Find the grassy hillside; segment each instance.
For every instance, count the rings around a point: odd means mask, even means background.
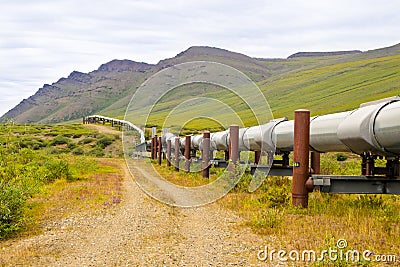
[[[287,116],[291,117],[294,109],[303,108],[310,109],[314,115],[348,110],[357,108],[361,103],[400,94],[400,54],[397,55],[367,59],[359,59],[352,61],[341,63],[341,62],[318,67],[312,69],[300,70],[275,76],[260,83],[260,87],[269,101],[275,117]]]

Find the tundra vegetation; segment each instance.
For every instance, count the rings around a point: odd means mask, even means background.
[[[103,134],[86,128],[80,125],[14,125],[10,123],[0,125],[0,238],[4,239],[23,233],[27,234],[37,232],[40,222],[50,218],[67,216],[70,212],[82,209],[106,206],[120,196],[120,181],[114,181],[112,175],[115,163],[111,160],[104,161],[103,157],[122,157],[120,135]]]

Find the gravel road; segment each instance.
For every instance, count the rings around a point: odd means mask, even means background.
[[[168,206],[153,199],[144,194],[134,181],[125,165],[120,164],[125,176],[124,186],[125,190],[123,201],[115,207],[96,212],[92,214],[76,214],[60,221],[47,223],[43,234],[25,239],[9,242],[2,249],[2,254],[15,253],[5,262],[0,260],[0,265],[27,266],[260,266],[264,264],[257,260],[257,253],[260,247],[269,242],[268,237],[260,237],[244,226],[242,220],[232,212],[215,203],[196,208],[179,208]]]

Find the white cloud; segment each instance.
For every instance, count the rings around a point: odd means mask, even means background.
[[[51,83],[75,70],[86,72],[92,71],[102,64],[116,58],[155,63],[164,58],[171,57],[193,45],[206,45],[220,47],[257,57],[286,57],[298,51],[324,51],[355,49],[368,50],[398,43],[400,17],[396,13],[400,8],[400,3],[396,1],[352,0],[320,1],[285,0],[275,1],[204,0],[200,1],[139,1],[123,0],[115,2],[110,0],[90,1],[67,0],[59,1],[42,0],[34,1],[14,0],[0,3],[1,14],[0,19],[0,113],[2,114],[22,100],[32,94],[45,83]]]

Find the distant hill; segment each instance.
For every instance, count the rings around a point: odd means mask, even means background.
[[[357,50],[337,52],[299,52],[286,59],[257,59],[238,53],[222,49],[210,47],[191,47],[172,58],[162,60],[156,65],[128,60],[114,60],[100,66],[97,70],[87,73],[74,71],[66,78],[61,78],[56,82],[50,85],[46,84],[32,96],[24,100],[0,118],[0,122],[7,118],[12,119],[17,123],[60,123],[79,119],[83,116],[97,113],[115,117],[123,117],[126,108],[135,90],[149,77],[160,70],[179,63],[202,60],[222,63],[238,69],[243,72],[255,81],[266,96],[276,116],[289,116],[295,108],[308,108],[317,113],[323,113],[358,107],[359,103],[400,93],[400,45],[363,52]]]
[[[156,67],[160,69],[172,66],[182,62],[199,61],[212,61],[225,64],[235,68],[243,72],[247,75],[252,79],[256,81],[262,80],[267,78],[267,77],[271,76],[271,72],[265,64],[261,61],[257,59],[238,53],[229,51],[224,49],[209,47],[194,46],[180,53],[176,56],[172,58],[168,59],[162,60],[158,63]]]
[[[83,73],[74,71],[66,78],[62,78],[50,85],[46,84],[41,88],[32,96],[24,100],[10,111],[5,114],[2,118],[10,118],[14,119],[16,123],[55,123],[67,121],[98,112],[106,108],[111,105],[116,101],[128,95],[138,86],[144,81],[147,72],[151,70],[153,66],[145,63],[140,63],[127,60],[114,60],[100,66],[100,68],[89,73]]]
[[[358,50],[353,50],[349,51],[343,51],[325,52],[298,52],[289,56],[288,59],[294,58],[305,57],[315,57],[334,56],[349,55],[362,53],[362,51]]]

